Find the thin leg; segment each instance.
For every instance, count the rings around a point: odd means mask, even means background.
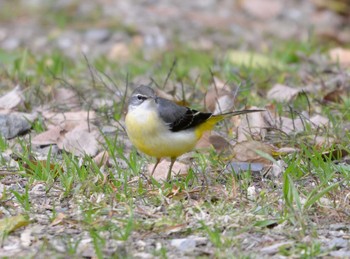
[[[176,160],[176,156],[175,158],[171,158],[171,162],[167,176],[167,181],[169,181],[171,177],[172,169],[173,166]]]
[[[161,158],[157,158],[157,160],[156,164],[155,164],[151,174],[152,177],[154,173],[156,168],[160,162]]]

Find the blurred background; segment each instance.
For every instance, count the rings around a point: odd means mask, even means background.
[[[326,44],[350,44],[350,2],[346,0],[195,0],[188,1],[174,0],[97,0],[90,1],[75,0],[0,0],[0,47],[2,53],[19,49],[26,49],[38,54],[48,53],[59,49],[63,54],[73,58],[80,57],[84,52],[89,58],[103,55],[110,60],[127,61],[136,53],[141,54],[144,59],[151,58],[155,52],[172,50],[181,46],[198,50],[223,52],[229,49],[252,50],[267,52],[272,48],[278,48],[276,41],[284,40],[290,42],[316,40]],[[282,57],[291,60],[293,57]]]

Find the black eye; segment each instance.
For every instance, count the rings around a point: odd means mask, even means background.
[[[137,95],[137,99],[140,100],[144,100],[147,98],[145,96],[141,95]]]

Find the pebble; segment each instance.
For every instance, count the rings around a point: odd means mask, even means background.
[[[92,30],[88,30],[85,34],[85,39],[88,41],[92,41],[98,43],[102,43],[108,40],[111,36],[111,34],[109,30],[105,29],[90,29]]]
[[[189,252],[194,250],[196,246],[196,241],[194,239],[188,238],[183,238],[181,239],[175,239],[171,240],[171,245],[175,247],[181,251],[185,252]]]
[[[24,118],[21,116],[13,114],[0,114],[0,132],[3,137],[7,139],[10,139],[16,137],[16,136],[25,132],[31,128],[31,124]]]

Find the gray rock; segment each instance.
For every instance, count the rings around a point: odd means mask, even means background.
[[[341,250],[337,251],[333,251],[329,253],[329,255],[337,258],[350,258],[350,251],[344,251]]]
[[[282,242],[278,243],[265,247],[264,247],[261,249],[260,250],[261,253],[268,254],[276,254],[282,246],[283,247],[290,247],[293,243],[289,241],[285,241],[287,242]]]
[[[350,246],[350,242],[348,240],[341,238],[335,238],[331,240],[330,239],[329,246],[330,248],[334,248],[338,249],[343,248]]]
[[[171,245],[175,247],[181,251],[185,252],[189,252],[194,250],[196,246],[196,241],[194,239],[190,238],[184,238],[182,239],[175,239],[171,240]]]
[[[109,30],[105,29],[90,29],[92,30],[88,30],[85,34],[85,38],[87,41],[91,41],[99,43],[102,43],[108,40],[111,36],[111,34]]]
[[[31,128],[31,124],[23,117],[19,115],[13,114],[0,114],[0,133],[4,138],[9,139],[16,137],[18,135],[23,133],[27,131]]]

